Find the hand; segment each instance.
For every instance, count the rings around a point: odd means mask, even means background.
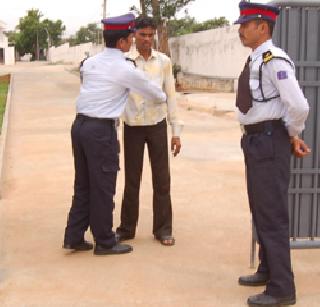
[[[290,141],[292,146],[292,152],[296,157],[301,158],[307,155],[311,152],[311,150],[308,146],[308,145],[304,143],[304,141],[297,136],[292,136],[294,137],[290,137]]]
[[[175,158],[179,153],[181,148],[181,144],[180,137],[172,137],[171,142],[171,151],[173,154]]]

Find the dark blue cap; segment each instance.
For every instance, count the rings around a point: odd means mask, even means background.
[[[269,4],[253,3],[254,2],[241,1],[239,4],[240,12],[240,16],[237,21],[234,22],[234,24],[242,24],[252,20],[259,19],[270,21],[270,22],[275,23],[276,19],[280,12],[280,9],[277,7]]]
[[[101,22],[102,22],[104,26],[104,30],[109,31],[125,31],[134,32],[135,23],[134,22],[135,18],[135,14],[129,13],[124,15],[107,18],[102,20]]]

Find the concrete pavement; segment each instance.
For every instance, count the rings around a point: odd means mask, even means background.
[[[213,116],[205,112],[195,112],[181,107],[180,114],[185,123],[182,153],[178,158],[171,159],[174,218],[174,232],[177,242],[174,247],[164,247],[152,239],[152,188],[150,168],[146,159],[141,190],[140,219],[136,239],[131,242],[135,251],[129,255],[98,257],[89,252],[81,253],[68,253],[61,249],[64,229],[71,200],[74,174],[70,140],[70,126],[74,117],[74,103],[79,87],[78,77],[68,72],[67,67],[33,63],[21,63],[8,69],[15,71],[12,98],[12,108],[5,165],[3,198],[0,202],[0,306],[13,306],[168,306],[189,307],[216,306],[244,306],[248,296],[260,292],[263,288],[247,288],[236,285],[239,274],[249,273],[250,217],[246,197],[243,162],[239,146],[240,131],[231,111],[217,113]],[[320,281],[319,250],[292,251],[297,285],[298,306],[319,306],[320,294],[319,287]],[[114,224],[118,226],[124,171],[120,171],[118,180]],[[8,68],[2,66],[0,73]],[[89,232],[86,239],[92,240]]]

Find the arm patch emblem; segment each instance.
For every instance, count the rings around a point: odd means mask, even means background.
[[[278,71],[277,74],[277,79],[279,80],[283,80],[288,79],[288,75],[287,71]]]

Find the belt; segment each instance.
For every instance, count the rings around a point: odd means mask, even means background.
[[[105,118],[93,117],[89,116],[79,113],[76,116],[76,118],[79,118],[87,120],[96,120],[101,121],[116,122],[117,119],[111,118]]]
[[[246,125],[242,125],[243,133],[246,134],[255,134],[259,133],[270,132],[276,128],[280,128],[280,127],[284,128],[285,127],[283,122],[282,119],[276,119],[272,120],[268,120],[264,121],[254,124]]]

